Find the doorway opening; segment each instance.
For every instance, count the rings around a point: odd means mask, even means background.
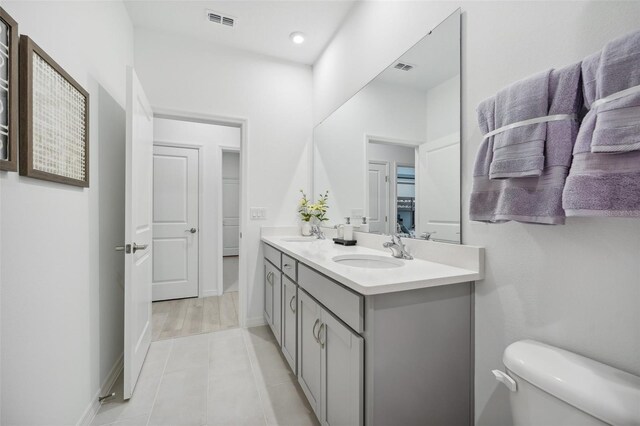
[[[222,216],[222,244],[223,268],[222,289],[221,294],[232,293],[237,294],[239,286],[239,238],[240,232],[239,228],[240,222],[240,151],[222,148],[221,151],[222,164],[221,171],[221,188],[222,200],[221,204]]]
[[[154,116],[154,179],[153,220],[154,241],[153,284],[153,341],[216,331],[238,327],[240,323],[239,271],[240,193],[240,160],[241,128],[184,118]],[[228,273],[235,272],[234,286],[225,290],[223,269]],[[224,253],[234,254],[236,268],[223,268]],[[235,198],[225,203],[227,181],[233,184]],[[235,221],[228,227],[222,226],[233,213]],[[235,162],[225,161],[227,151],[234,156]],[[235,210],[228,212],[226,205],[232,205],[236,201]]]

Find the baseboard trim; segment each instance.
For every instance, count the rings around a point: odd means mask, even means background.
[[[78,422],[77,421],[77,426],[89,426],[96,415],[101,405],[98,399],[99,397],[107,394],[111,390],[123,368],[123,354],[121,354],[107,375],[101,386],[97,391]]]
[[[265,325],[267,324],[263,316],[259,316],[261,317],[247,318],[246,323],[246,328],[255,327]]]
[[[204,290],[202,296],[203,297],[208,297],[217,296],[219,295],[217,289],[215,290]]]

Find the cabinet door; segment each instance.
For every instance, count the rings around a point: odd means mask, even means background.
[[[296,365],[298,360],[296,358],[297,350],[296,344],[297,340],[297,320],[296,316],[297,304],[297,285],[290,280],[287,276],[283,276],[282,295],[282,316],[283,320],[282,325],[282,352],[294,373],[297,373]]]
[[[321,350],[319,341],[317,340],[316,333],[320,324],[320,307],[312,298],[299,289],[298,296],[298,306],[297,310],[298,326],[298,380],[311,406],[318,417],[320,413],[321,377]]]
[[[265,319],[270,326],[278,343],[281,344],[281,321],[282,317],[281,306],[281,272],[270,263],[265,261],[266,268],[265,269]]]
[[[271,326],[273,323],[273,294],[274,278],[273,267],[265,258],[264,263],[264,313],[265,321]]]
[[[277,341],[280,346],[281,344],[282,318],[282,274],[279,270],[274,268],[273,302],[273,317],[272,330]]]
[[[343,425],[363,425],[364,384],[363,379],[364,364],[363,353],[364,342],[363,338],[349,329],[325,310],[322,310],[321,315],[322,324],[317,332],[321,348],[321,413],[319,417],[322,424],[334,426]]]

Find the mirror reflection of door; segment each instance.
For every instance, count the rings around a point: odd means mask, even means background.
[[[421,189],[425,195],[420,207],[420,232],[429,234],[432,240],[458,242],[460,238],[460,168],[450,166],[457,163],[460,157],[460,142],[458,132],[430,141],[420,147],[421,173]]]
[[[373,233],[389,233],[389,224],[388,220],[389,216],[389,172],[388,174],[389,164],[385,162],[380,162],[370,161],[368,170],[369,182],[369,230]]]
[[[416,152],[419,142],[394,140],[377,137],[368,137],[367,149],[368,169],[368,212],[369,232],[386,234],[397,233],[407,236],[415,235],[416,213],[415,172]]]

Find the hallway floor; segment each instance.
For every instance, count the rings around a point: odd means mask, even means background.
[[[238,327],[238,292],[226,292],[221,296],[170,300],[153,303],[152,326],[153,334],[151,340],[155,341],[178,337],[182,337],[228,329]]]
[[[281,355],[274,337],[266,325],[248,329],[235,329],[153,342],[147,357],[133,397],[129,402],[122,402],[122,373],[116,383],[113,391],[117,393],[116,397],[102,406],[91,425],[148,426],[169,425],[173,426],[234,425],[260,426],[269,425],[293,425],[298,426],[318,424],[295,377]]]

